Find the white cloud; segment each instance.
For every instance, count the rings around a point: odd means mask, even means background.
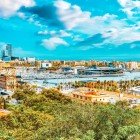
[[[34,0],[0,0],[0,17],[4,17],[5,18],[15,15],[19,9],[23,6],[28,7],[34,6],[35,4]]]
[[[74,35],[73,37],[73,41],[83,41],[84,39],[80,36],[82,35]]]
[[[44,26],[39,22],[41,21],[36,20],[36,15],[32,15],[32,16],[26,18],[28,22],[40,27]]]
[[[105,15],[101,16],[96,16],[92,17],[90,12],[84,11],[82,11],[80,7],[76,5],[73,5],[63,0],[59,0],[55,1],[54,5],[58,10],[57,12],[59,17],[62,22],[66,25],[67,29],[73,29],[73,28],[77,31],[81,33],[87,34],[91,36],[92,35],[99,34],[99,33],[103,35],[103,37],[107,37],[108,38],[104,41],[107,43],[110,43],[114,45],[119,45],[124,43],[128,43],[140,40],[140,35],[138,27],[137,28],[132,26],[127,23],[126,19],[118,19],[118,17],[117,15],[113,15],[106,13]],[[138,0],[118,0],[118,1],[122,7],[124,12],[126,12],[127,15],[131,16],[135,13],[133,13],[134,8],[140,8],[140,1]]]
[[[79,26],[77,29],[79,32],[85,33],[90,35],[101,34],[102,34],[103,37],[106,38],[101,45],[110,44],[117,46],[121,45],[125,43],[131,43],[136,41],[140,41],[140,23],[138,22],[132,26],[133,25],[129,25],[125,19],[120,20],[116,18],[118,17],[117,16],[108,14],[103,15],[105,16],[96,16],[91,18],[91,19],[84,23],[80,25]],[[94,46],[96,45],[94,44],[93,44]]]
[[[63,30],[60,30],[60,36],[63,37],[70,37],[71,35],[71,34]]]
[[[47,35],[48,33],[48,31],[46,30],[42,31],[40,31],[39,30],[38,35]]]
[[[135,14],[136,14],[133,10],[134,8],[138,8],[140,11],[140,1],[138,0],[118,0],[119,3],[122,7],[124,12],[130,17],[131,17]]]
[[[124,27],[125,22],[123,21],[117,20],[116,18],[118,17],[115,15],[106,14],[102,16],[97,16],[90,18],[91,19],[85,22],[80,24],[77,28],[78,31],[84,33],[91,35],[92,35],[100,33],[102,34],[102,33],[106,32],[112,28]]]
[[[53,30],[49,32],[51,36],[58,37],[70,37],[72,35],[64,30],[61,30],[57,31]]]
[[[68,46],[68,43],[64,40],[58,37],[53,37],[49,39],[46,39],[42,40],[41,46],[42,45],[49,50],[53,50],[58,46]]]
[[[47,31],[49,30],[43,30],[45,31],[40,31],[39,30],[38,35],[49,35],[53,37],[69,37],[72,35],[64,30],[54,31],[56,30]]]
[[[21,12],[17,12],[17,14],[16,15],[22,19],[25,19],[26,18],[25,14]]]
[[[31,51],[27,51],[20,47],[15,47],[17,48],[13,48],[13,52],[14,54],[12,55],[21,57],[26,56],[34,56],[36,54]]]
[[[90,19],[90,17],[91,13],[86,11],[82,11],[80,7],[76,5],[72,5],[69,3],[62,0],[58,0],[54,2],[54,5],[57,9],[57,13],[59,17],[60,21],[61,21],[65,24],[66,28],[70,30],[71,29],[75,27],[79,24],[84,22]]]
[[[104,43],[110,43],[116,45],[121,45],[125,43],[132,43],[138,41],[140,41],[140,34],[139,30],[140,28],[140,24],[137,24],[137,26],[133,26],[132,28],[131,26],[125,27],[127,26],[122,27],[118,26],[118,28],[113,28],[109,31],[111,32],[105,33],[104,32],[104,37],[108,37],[105,41]]]

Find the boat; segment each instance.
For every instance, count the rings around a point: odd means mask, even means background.
[[[135,77],[134,80],[140,80],[140,77]]]
[[[49,81],[45,80],[44,79],[43,84],[48,84],[48,82]]]

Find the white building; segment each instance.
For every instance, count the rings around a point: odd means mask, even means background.
[[[27,62],[30,63],[35,62],[35,57],[27,57]]]
[[[139,95],[140,97],[140,86],[136,86],[138,87],[133,87],[128,91],[131,93],[136,94],[134,95]]]
[[[75,67],[74,68],[74,74],[78,74],[78,70],[81,69],[85,69],[85,67],[83,66],[77,66]]]
[[[134,70],[138,69],[138,63],[136,62],[128,62],[127,65],[130,70]]]
[[[41,64],[41,68],[48,68],[52,67],[52,64],[48,62],[44,62],[42,63]]]

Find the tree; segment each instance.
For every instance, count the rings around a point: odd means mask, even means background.
[[[30,140],[47,140],[45,139],[52,140],[131,140],[136,137],[140,136],[140,111],[136,108],[131,108],[127,102],[119,102],[114,105],[109,104],[103,105],[105,104],[93,104],[89,102],[84,102],[76,100],[71,99],[65,96],[57,90],[52,89],[48,90],[45,89],[39,94],[34,93],[34,90],[29,88],[27,93],[27,89],[19,90],[20,94],[15,94],[17,98],[21,100],[20,104],[16,105],[8,105],[7,108],[11,113],[6,116],[0,117],[0,121],[1,131],[4,135],[0,137],[3,140],[5,137],[5,135],[14,139],[19,140],[25,139]]]

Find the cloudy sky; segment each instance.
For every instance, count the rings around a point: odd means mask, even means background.
[[[12,44],[14,49],[14,55],[23,57],[24,56],[34,56],[41,59],[108,59],[140,59],[140,0],[74,0],[4,0],[0,2],[0,47],[7,43]]]

